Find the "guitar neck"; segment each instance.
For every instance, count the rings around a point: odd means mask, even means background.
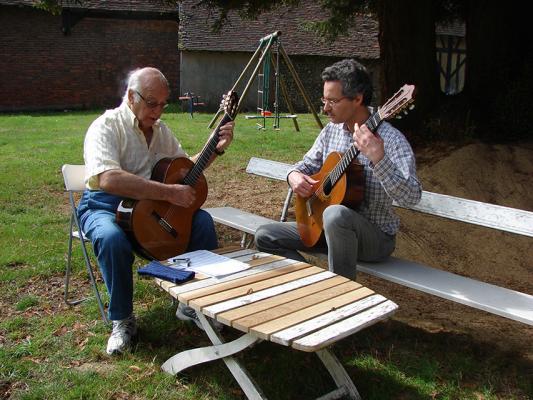
[[[347,152],[346,152],[330,174],[330,180],[333,187],[344,173],[353,160],[360,154],[360,150],[355,147],[357,146],[352,145]],[[378,111],[376,111],[366,120],[364,124],[365,124],[374,134],[382,121]]]
[[[202,150],[197,160],[194,165],[187,174],[184,179],[183,183],[191,186],[195,185],[198,179],[202,174],[213,154],[219,141],[219,134],[220,128],[228,122],[232,121],[234,119],[227,113],[225,113],[222,119],[217,126],[213,132],[210,138]]]

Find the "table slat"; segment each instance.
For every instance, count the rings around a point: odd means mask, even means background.
[[[364,310],[386,301],[387,300],[383,295],[375,294],[354,303],[351,303],[336,310],[319,316],[271,335],[270,340],[277,343],[289,346],[293,340],[321,329],[329,325],[356,314]]]
[[[365,287],[361,287],[360,289],[350,292],[326,301],[322,303],[306,308],[254,327],[249,331],[263,339],[268,340],[271,334],[284,329],[332,310],[350,303],[357,301],[374,293],[373,291]]]
[[[220,283],[229,281],[243,277],[279,268],[293,264],[298,263],[298,261],[289,259],[283,259],[281,260],[267,263],[245,271],[228,276],[220,279],[210,278],[197,282],[190,283],[174,287],[168,290],[173,297],[178,298],[179,294]]]
[[[255,313],[301,298],[306,296],[341,284],[346,282],[346,278],[340,276],[336,276],[320,282],[281,294],[272,298],[269,298],[218,314],[216,319],[225,324],[231,326],[231,321],[242,318]]]
[[[194,305],[200,309],[209,305],[229,300],[235,298],[254,293],[280,285],[313,275],[324,271],[323,269],[318,267],[309,266],[301,270],[268,279],[258,281],[254,283],[233,288],[233,289],[222,291],[198,298],[191,299],[190,303],[194,301]]]
[[[316,351],[338,341],[371,325],[392,315],[398,307],[394,302],[387,300],[387,301],[360,313],[352,317],[343,320],[335,324],[327,326],[327,327],[310,335],[304,337],[293,342],[292,347],[299,350],[309,352]]]
[[[352,281],[348,281],[338,286],[309,295],[305,297],[269,309],[232,322],[232,326],[243,331],[247,331],[252,327],[284,316],[325,301],[355,290],[361,287],[361,285]]]
[[[267,298],[271,297],[305,286],[333,277],[335,274],[326,270],[325,272],[320,273],[291,282],[271,288],[263,290],[259,292],[227,301],[215,304],[204,308],[202,311],[205,315],[215,319],[217,313],[225,311],[261,300]],[[194,309],[194,300],[190,304]]]
[[[187,303],[192,299],[202,297],[227,290],[233,289],[237,287],[248,285],[258,282],[281,276],[310,267],[309,264],[299,262],[282,268],[272,270],[225,282],[220,283],[207,287],[187,292],[179,296],[180,301]]]

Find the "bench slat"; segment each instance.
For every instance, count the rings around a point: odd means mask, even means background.
[[[217,222],[247,233],[254,235],[257,230],[260,226],[268,223],[275,222],[274,220],[251,213],[242,211],[232,207],[219,207],[215,208],[205,208],[204,210],[210,213],[214,220]]]
[[[421,201],[416,205],[412,207],[402,207],[425,213],[495,229],[523,235],[533,237],[533,212],[511,208],[447,195],[423,191]],[[399,206],[395,202],[394,206]]]
[[[394,257],[390,257],[386,262],[376,263],[370,263],[358,262],[358,271],[362,272],[431,294],[492,313],[531,325],[533,325],[533,296],[444,271]]]
[[[246,171],[248,173],[265,177],[277,180],[286,180],[286,176],[290,169],[294,166],[290,164],[265,159],[254,157],[252,157],[249,162]]]

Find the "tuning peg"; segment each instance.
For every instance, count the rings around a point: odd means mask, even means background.
[[[397,115],[396,118],[397,119],[402,119],[402,116],[401,115]]]
[[[413,105],[412,103],[409,107],[409,110],[413,110],[415,107],[414,103]]]

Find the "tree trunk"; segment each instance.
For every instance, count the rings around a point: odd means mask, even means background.
[[[382,93],[383,99],[387,99],[404,84],[416,84],[416,108],[402,125],[402,129],[418,125],[431,109],[438,105],[439,89],[435,44],[435,23],[433,2],[426,0],[378,0],[379,38],[381,63],[382,67]]]
[[[499,141],[529,137],[533,126],[530,116],[530,96],[533,90],[533,80],[531,73],[533,54],[530,36],[530,15],[523,10],[522,3],[515,1],[505,5],[496,0],[469,0],[466,12],[466,32],[467,48],[465,90],[469,98],[473,116],[477,129],[477,134],[480,138]]]

